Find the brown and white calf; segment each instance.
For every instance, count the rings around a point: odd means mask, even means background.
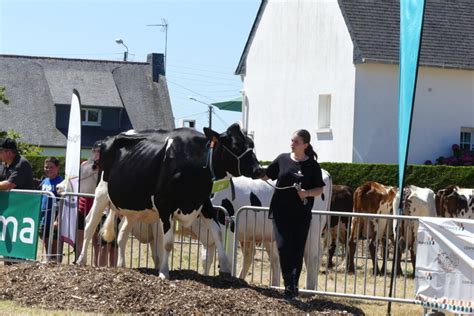
[[[404,188],[403,197],[403,209],[400,215],[422,217],[436,217],[435,194],[431,189],[411,185]],[[397,271],[397,275],[402,273],[400,261],[401,255],[406,249],[410,251],[412,266],[415,272],[416,260],[417,236],[419,224],[417,220],[401,220],[399,224],[398,233],[398,254],[396,263]],[[400,198],[400,192],[398,192],[393,203],[393,210],[394,216],[398,214]],[[396,237],[396,225],[397,221],[395,220],[393,226],[394,230],[394,234]]]
[[[374,274],[379,274],[379,272],[385,270],[385,256],[383,256],[383,263],[382,270],[379,270],[376,255],[377,252],[376,245],[381,243],[383,247],[383,252],[385,255],[387,246],[386,235],[389,220],[385,219],[369,219],[365,217],[354,217],[351,224],[351,230],[349,240],[349,252],[347,266],[349,272],[355,273],[354,257],[356,249],[356,240],[360,238],[367,238],[369,245],[369,249],[374,268]],[[366,182],[355,190],[354,195],[354,212],[357,213],[383,214],[388,215],[392,213],[393,201],[397,192],[397,188],[382,185],[376,182]]]

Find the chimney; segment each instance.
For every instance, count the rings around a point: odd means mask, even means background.
[[[154,82],[158,82],[159,80],[159,75],[165,75],[164,60],[164,54],[154,53],[152,53],[147,55],[147,61],[150,65],[151,63],[152,71],[152,77]]]

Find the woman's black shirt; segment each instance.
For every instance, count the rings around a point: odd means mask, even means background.
[[[291,157],[291,153],[280,154],[266,169],[266,175],[273,180],[277,179],[276,187],[285,187],[292,186],[296,183],[301,184],[301,188],[307,190],[325,186],[325,183],[323,182],[321,169],[317,161],[311,158],[304,161],[294,161]],[[281,190],[275,189],[270,206],[270,217],[277,218],[288,219],[304,217],[311,218],[311,212],[314,201],[314,197],[308,197],[305,204],[298,195],[296,188],[290,188]]]

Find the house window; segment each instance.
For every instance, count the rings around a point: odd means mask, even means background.
[[[318,116],[318,129],[322,130],[326,129],[330,129],[331,125],[330,126],[331,110],[331,95],[329,94],[321,94],[323,95],[319,95]]]
[[[99,109],[82,109],[81,112],[81,119],[82,125],[87,126],[99,126],[101,125],[101,121],[102,111]]]
[[[474,152],[474,128],[463,128],[465,127],[461,128],[460,139],[460,148],[463,150],[473,150]]]

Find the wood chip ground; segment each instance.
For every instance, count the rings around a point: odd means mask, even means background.
[[[118,269],[83,266],[44,264],[19,264],[11,266],[0,266],[0,300],[10,300],[18,302],[23,306],[36,307],[53,310],[73,310],[98,313],[157,314],[171,315],[178,314],[296,314],[364,314],[356,307],[340,304],[319,296],[303,297],[293,300],[284,299],[281,292],[270,288],[254,286],[236,278],[227,278],[200,275],[193,271],[171,271],[169,280],[161,280],[153,269]]]

